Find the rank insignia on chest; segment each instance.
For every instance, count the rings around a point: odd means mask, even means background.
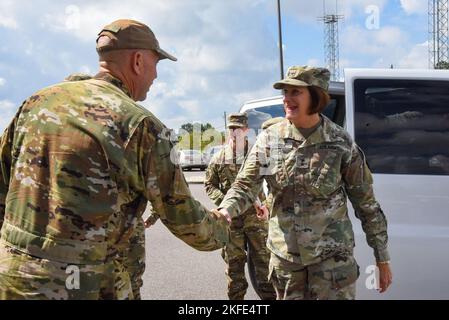
[[[287,143],[283,145],[282,148],[283,153],[289,153],[291,150],[292,152],[293,146],[291,143]]]
[[[299,169],[308,169],[309,167],[309,158],[306,158],[302,155],[298,155],[297,159],[296,164]]]

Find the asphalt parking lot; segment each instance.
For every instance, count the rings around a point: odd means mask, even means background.
[[[225,266],[220,254],[220,250],[212,252],[200,252],[190,247],[172,235],[159,220],[155,225],[146,230],[146,271],[144,275],[144,284],[141,291],[143,299],[179,299],[204,300],[227,299],[226,289]],[[208,208],[213,208],[214,204],[209,199],[204,190],[203,184],[193,183],[189,185],[194,197]],[[188,181],[204,181],[204,171],[195,170],[190,172],[184,172]],[[259,299],[253,289],[247,276],[249,286],[246,299]]]

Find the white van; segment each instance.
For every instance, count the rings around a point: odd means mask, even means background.
[[[388,219],[389,243],[393,275],[393,284],[385,294],[379,294],[371,288],[373,256],[372,248],[368,247],[359,220],[350,212],[356,236],[355,256],[360,266],[361,275],[357,283],[357,299],[449,299],[449,71],[442,70],[360,69],[345,69],[345,83],[331,83],[329,90],[332,100],[324,113],[332,120],[346,129],[364,151],[368,164],[374,175],[375,194]],[[284,115],[281,96],[251,101],[244,104],[240,111],[249,113],[249,126],[257,131],[264,119]]]

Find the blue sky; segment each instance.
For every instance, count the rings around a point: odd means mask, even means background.
[[[154,31],[164,49],[178,57],[178,62],[163,61],[159,64],[158,77],[143,105],[155,114],[169,127],[176,129],[186,122],[209,122],[222,131],[224,125],[223,112],[235,112],[247,100],[261,98],[277,94],[271,85],[279,76],[276,0],[117,0],[99,1],[77,0],[0,0],[0,131],[7,126],[22,101],[38,89],[58,82],[71,73],[78,72],[96,73],[98,60],[95,50],[95,39],[102,26],[118,18],[133,18],[147,23]],[[395,68],[427,68],[427,0],[339,0],[339,13],[346,17],[340,24],[340,67],[363,67],[386,68],[393,64]],[[283,19],[283,36],[285,67],[296,64],[324,65],[323,25],[317,19],[323,12],[323,1],[281,0]],[[326,0],[328,13],[335,13],[335,0]]]

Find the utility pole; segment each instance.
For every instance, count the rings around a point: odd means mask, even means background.
[[[224,134],[224,140],[227,141],[228,132],[227,127],[227,114],[225,110],[224,112],[224,121],[225,125]]]
[[[281,79],[285,78],[284,77],[284,72],[283,53],[282,34],[281,12],[280,4],[280,0],[277,0],[277,4],[278,20],[278,31],[279,43],[279,47],[280,67],[280,71]]]
[[[449,61],[448,42],[448,0],[428,0],[428,19],[429,39],[428,43],[429,47],[429,68],[438,69],[447,69]]]
[[[319,20],[324,22],[325,32],[324,46],[326,67],[328,68],[331,74],[331,80],[338,81],[340,76],[339,65],[339,46],[338,27],[338,21],[345,17],[342,15],[338,15],[338,9],[337,0],[335,0],[335,14],[327,14],[326,9],[326,0],[323,0],[323,12],[324,16],[318,18]]]
[[[224,116],[225,130],[226,132],[227,126],[227,115],[225,110],[224,112]]]

